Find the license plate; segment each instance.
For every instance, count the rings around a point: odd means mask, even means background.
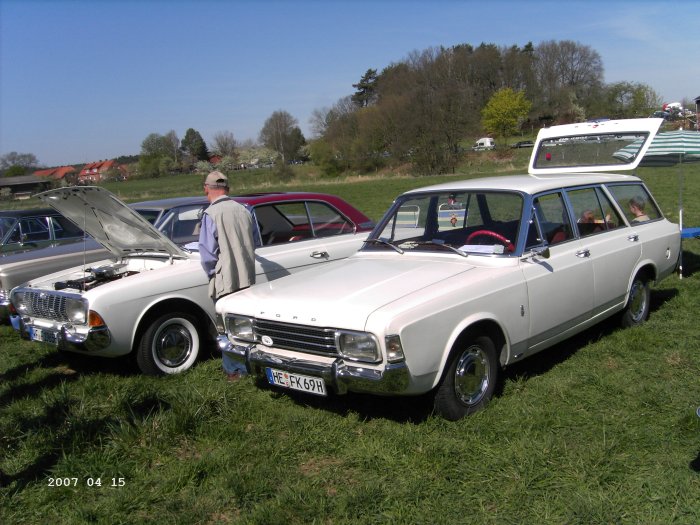
[[[57,344],[56,332],[48,330],[32,327],[31,330],[31,339],[35,341],[43,342],[53,344]]]
[[[270,384],[322,396],[327,395],[324,381],[318,377],[296,374],[270,368],[266,368],[266,376]]]

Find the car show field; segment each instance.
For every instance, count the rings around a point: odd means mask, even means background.
[[[218,359],[205,360],[184,374],[161,377],[140,376],[129,361],[82,357],[20,339],[10,327],[0,326],[0,429],[0,523],[132,523],[452,523],[697,523],[700,519],[696,496],[700,479],[687,465],[700,453],[700,420],[694,413],[700,401],[700,330],[695,317],[700,308],[700,246],[695,238],[682,243],[683,278],[672,274],[651,291],[649,322],[628,330],[606,321],[508,368],[500,379],[488,409],[451,423],[433,415],[431,401],[423,396],[400,398],[352,394],[319,398],[302,394],[283,394],[250,378],[227,383]],[[466,175],[355,179],[343,182],[323,181],[282,185],[273,189],[319,191],[339,195],[377,222],[399,193],[429,185],[504,174],[495,170]],[[679,183],[684,187],[684,223],[700,226],[700,171],[696,163],[668,168],[641,168],[637,170],[667,218],[677,223]],[[523,173],[523,165],[505,173]]]

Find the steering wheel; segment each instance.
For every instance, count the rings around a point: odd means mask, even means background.
[[[482,236],[491,237],[503,244],[507,252],[513,252],[515,248],[512,242],[502,235],[496,232],[489,230],[478,230],[473,232],[468,236],[466,240],[466,244],[468,244],[476,237]]]

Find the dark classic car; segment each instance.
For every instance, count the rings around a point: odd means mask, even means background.
[[[34,249],[66,243],[82,238],[83,233],[80,228],[54,210],[50,209],[35,209],[0,211],[0,254]]]

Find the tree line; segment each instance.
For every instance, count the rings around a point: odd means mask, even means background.
[[[532,133],[544,125],[583,121],[592,117],[627,118],[648,116],[660,103],[660,97],[647,85],[632,82],[603,83],[603,60],[593,48],[571,41],[549,41],[536,45],[503,47],[487,44],[432,48],[409,54],[407,58],[382,70],[368,69],[354,87],[356,92],[341,99],[332,107],[314,111],[311,122],[316,138],[310,145],[311,158],[329,174],[348,170],[369,171],[388,165],[408,162],[420,173],[441,173],[451,171],[464,155],[464,138],[484,133],[503,134],[524,131]],[[507,112],[508,119],[498,118]]]

